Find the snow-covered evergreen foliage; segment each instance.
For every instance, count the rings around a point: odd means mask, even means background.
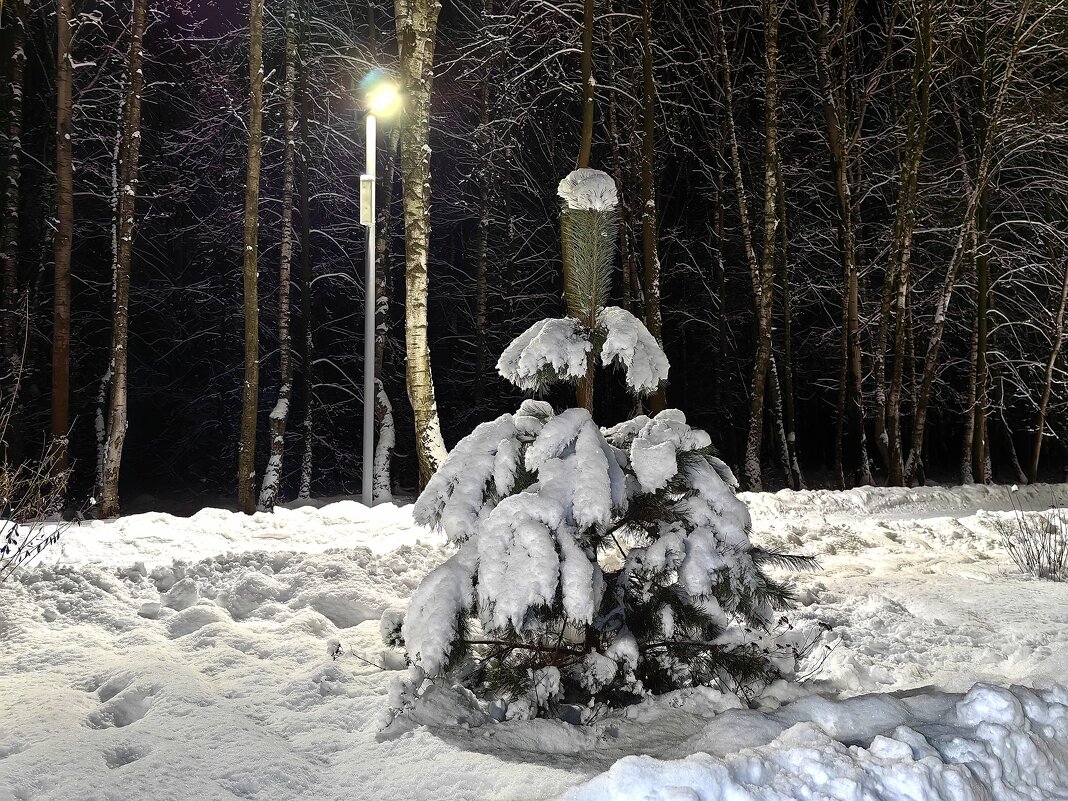
[[[526,400],[516,412],[482,424],[456,446],[417,500],[414,511],[418,523],[443,529],[458,551],[428,576],[415,591],[400,630],[409,658],[431,677],[447,677],[491,692],[511,717],[550,712],[560,704],[628,703],[647,694],[709,683],[742,691],[780,676],[780,667],[766,642],[790,589],[767,576],[762,567],[780,557],[755,548],[749,541],[750,517],[730,468],[713,453],[708,433],[690,427],[681,411],[668,409],[651,418],[643,415],[610,428],[600,428],[584,407],[555,412],[546,401]],[[667,377],[667,357],[643,324],[623,309],[600,305],[588,310],[593,326],[574,316],[541,321],[516,339],[500,359],[499,372],[522,389],[539,389],[554,380],[572,381],[587,374],[589,358],[621,367],[634,394],[650,394]],[[600,208],[576,207],[561,183],[561,195],[570,205],[564,215],[596,214],[588,233],[593,237],[614,207],[604,205],[604,180],[581,175],[566,188]],[[580,267],[585,278],[571,285],[592,303],[607,294],[596,287],[602,272]],[[577,248],[580,262],[591,255],[609,265],[593,247]],[[569,297],[569,311],[584,305]]]

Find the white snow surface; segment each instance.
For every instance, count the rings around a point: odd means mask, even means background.
[[[153,513],[75,526],[31,571],[0,587],[0,799],[143,801],[147,799],[443,799],[513,801],[631,799],[706,801],[713,799],[999,800],[1068,798],[1068,695],[1062,686],[1068,676],[1068,586],[1022,577],[1000,546],[996,520],[1012,515],[1009,490],[1003,486],[742,494],[752,513],[754,544],[817,556],[824,570],[797,576],[801,604],[791,617],[799,637],[817,636],[819,620],[831,626],[804,667],[801,685],[775,685],[752,710],[714,690],[684,691],[648,701],[625,712],[602,714],[585,727],[547,719],[497,722],[466,693],[430,684],[396,731],[378,735],[390,681],[410,675],[398,653],[380,645],[379,616],[405,607],[421,579],[457,551],[444,538],[413,523],[412,508],[382,504],[370,510],[352,501],[248,516],[212,509],[184,519]],[[1015,499],[1030,511],[1068,501],[1068,485],[1024,487]]]
[[[606,338],[601,350],[601,362],[606,366],[617,363],[623,368],[628,388],[639,394],[649,394],[655,392],[661,383],[667,380],[670,363],[660,345],[642,322],[629,312],[619,307],[606,307],[598,314],[598,327],[604,330]]]
[[[499,358],[496,368],[502,377],[521,389],[532,391],[540,389],[546,373],[551,371],[559,380],[574,381],[585,376],[587,368],[587,355],[592,349],[588,331],[573,317],[543,319],[534,324],[512,341]]]
[[[568,208],[577,210],[610,211],[618,206],[617,188],[613,178],[603,171],[589,168],[580,168],[573,171],[559,182],[558,195]]]

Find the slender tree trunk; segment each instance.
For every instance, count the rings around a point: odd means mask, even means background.
[[[21,350],[19,345],[20,311],[18,264],[21,167],[21,149],[26,56],[25,48],[27,0],[12,0],[9,16],[13,16],[10,98],[7,119],[7,151],[3,190],[3,227],[0,233],[0,278],[2,282],[2,342],[4,365],[0,372],[9,375],[11,380],[4,379],[13,388],[20,370]],[[15,435],[13,430],[6,434],[9,440]]]
[[[250,0],[250,81],[249,128],[244,216],[244,251],[243,274],[244,300],[244,377],[240,434],[238,450],[238,506],[241,511],[250,514],[256,510],[255,480],[255,458],[259,385],[258,308],[258,264],[259,194],[264,76],[262,64],[263,0]]]
[[[396,157],[399,140],[399,129],[392,128],[388,137],[388,150],[385,166],[385,179],[380,190],[381,206],[378,219],[379,234],[376,238],[376,328],[375,361],[376,399],[375,415],[378,428],[373,471],[373,502],[392,500],[392,461],[396,437],[392,406],[384,385],[384,361],[390,326],[390,271],[387,258],[391,253],[393,184],[396,166]]]
[[[900,413],[905,352],[905,322],[909,292],[912,238],[916,220],[919,172],[925,145],[930,103],[931,59],[933,44],[932,22],[929,0],[922,0],[919,17],[916,21],[916,52],[913,66],[910,99],[900,171],[898,199],[895,211],[886,280],[886,291],[890,297],[894,331],[894,362],[891,382],[885,410],[877,408],[875,417],[886,419],[885,438],[887,450],[888,485],[901,486],[905,479]],[[877,349],[877,378],[882,383],[882,356],[885,351],[885,343],[881,341]],[[881,327],[880,340],[885,337],[885,329]],[[881,398],[881,391],[877,396],[877,406]]]
[[[490,133],[491,111],[491,82],[494,77],[492,66],[487,64],[480,88],[479,124],[478,133],[479,161],[479,219],[476,243],[475,320],[476,332],[475,400],[477,406],[481,409],[485,391],[487,355],[486,337],[487,313],[487,283],[489,232],[491,219],[491,192],[494,173],[494,157],[497,149]],[[484,0],[484,20],[493,15],[493,0]]]
[[[306,21],[302,19],[301,27],[300,114],[300,159],[301,163],[299,192],[300,214],[300,274],[302,326],[300,344],[302,391],[304,403],[304,415],[302,423],[303,449],[298,497],[302,499],[310,498],[313,462],[314,360],[312,308],[312,276],[309,196],[310,142],[309,124],[310,104],[307,75],[307,38]]]
[[[130,277],[135,231],[135,208],[139,162],[142,90],[144,85],[143,70],[143,39],[149,0],[133,0],[128,66],[127,92],[120,152],[118,208],[116,223],[117,243],[114,270],[114,300],[111,351],[111,383],[108,410],[107,434],[102,479],[101,516],[112,517],[119,515],[119,478],[123,446],[128,425],[127,397],[128,391],[128,340]]]
[[[74,214],[73,208],[72,111],[72,65],[71,42],[72,0],[57,0],[56,135],[56,207],[57,223],[54,241],[54,299],[52,365],[52,441],[51,466],[56,473],[65,471],[68,463],[69,408],[71,284],[70,272]]]
[[[283,92],[283,115],[284,137],[279,278],[278,344],[280,356],[280,386],[277,400],[269,418],[270,434],[270,454],[264,475],[258,506],[270,512],[278,501],[284,454],[285,432],[288,420],[292,391],[292,344],[290,330],[290,294],[293,241],[293,227],[292,223],[295,176],[296,127],[295,100],[297,48],[296,14],[293,0],[289,0],[286,11],[286,56]]]
[[[655,121],[656,89],[653,70],[652,35],[652,10],[653,0],[642,0],[642,56],[643,90],[642,94],[643,126],[642,155],[641,166],[643,253],[644,318],[646,327],[662,346],[663,342],[660,296],[660,265],[657,250],[657,213],[655,193]],[[654,415],[666,408],[666,387],[662,383],[649,399],[650,410]]]
[[[976,401],[976,375],[978,336],[977,328],[973,324],[970,348],[969,369],[969,394],[966,406],[966,416],[962,447],[962,456],[960,480],[962,484],[970,484],[975,482],[975,474],[973,470],[973,439],[975,432],[974,426]]]
[[[1038,408],[1038,416],[1028,475],[1030,483],[1037,483],[1046,421],[1051,397],[1056,363],[1065,340],[1065,313],[1068,306],[1068,260],[1066,260],[1059,302],[1055,316],[1052,334],[1052,344],[1050,356],[1046,364],[1044,385]]]
[[[779,251],[782,291],[783,317],[783,414],[788,466],[787,474],[790,487],[795,490],[804,489],[804,480],[800,466],[796,441],[796,426],[792,330],[792,301],[791,278],[788,260],[788,240],[786,220],[786,207],[784,182],[780,173],[778,184],[778,197],[781,233]]]
[[[764,22],[766,67],[765,84],[765,148],[764,237],[762,261],[754,283],[754,298],[757,314],[757,341],[751,387],[749,430],[746,447],[745,472],[750,490],[760,490],[762,485],[760,456],[763,440],[764,395],[772,352],[772,316],[777,218],[777,191],[778,161],[777,136],[777,70],[778,0],[764,0],[762,9]]]
[[[775,69],[777,34],[777,0],[766,1],[763,10],[765,28],[767,68],[765,94],[766,129],[765,154],[765,251],[762,265],[757,261],[747,203],[739,149],[733,115],[733,95],[731,62],[727,50],[720,0],[708,0],[714,36],[718,45],[722,72],[724,119],[737,200],[744,248],[753,286],[757,321],[757,341],[750,401],[749,427],[743,469],[749,489],[758,492],[762,487],[760,453],[763,440],[764,397],[772,344],[771,333],[771,303],[773,295],[776,224],[775,216],[776,182],[778,163],[775,139],[776,129],[775,107],[776,95]]]
[[[987,458],[988,425],[987,420],[989,403],[988,392],[988,322],[990,295],[990,262],[986,235],[987,219],[987,190],[980,192],[980,201],[976,212],[977,240],[980,249],[975,256],[977,293],[976,348],[975,355],[973,433],[972,442],[972,462],[973,474],[977,480],[986,483],[984,477]]]
[[[909,455],[904,468],[904,481],[911,482],[923,471],[922,458],[926,419],[937,369],[944,328],[956,281],[966,252],[978,252],[976,225],[978,206],[985,194],[992,168],[994,140],[1023,40],[1024,25],[1031,3],[1025,0],[1019,4],[1010,47],[999,89],[991,110],[985,122],[978,166],[974,184],[967,200],[967,206],[953,254],[950,260],[936,306],[931,336],[928,345],[915,410]]]
[[[623,270],[622,289],[622,300],[623,308],[630,312],[632,305],[632,274],[634,270],[633,257],[631,252],[629,234],[632,224],[630,205],[626,199],[627,195],[624,170],[624,156],[620,130],[620,99],[622,72],[617,69],[615,48],[609,48],[607,54],[608,80],[613,88],[609,95],[609,131],[614,177],[620,202],[620,215],[622,222],[618,230],[620,255]],[[625,34],[625,30],[621,27],[612,29],[613,40]],[[615,3],[610,0],[608,9],[611,19],[615,14]]]
[[[426,483],[446,456],[435,398],[427,333],[428,276],[427,267],[430,226],[430,162],[429,129],[430,98],[433,78],[433,60],[438,16],[441,6],[439,0],[396,0],[396,16],[400,55],[402,87],[406,100],[405,117],[400,136],[406,257],[406,330],[408,391],[414,414],[416,447],[421,485]]]
[[[594,121],[594,95],[596,87],[593,77],[593,34],[595,14],[595,0],[583,0],[583,17],[581,71],[583,106],[579,154],[577,160],[577,168],[588,168],[591,156]]]

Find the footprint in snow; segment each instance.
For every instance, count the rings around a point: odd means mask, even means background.
[[[137,722],[145,716],[152,707],[154,697],[158,690],[154,685],[146,687],[136,687],[124,690],[103,704],[87,716],[86,725],[94,729],[123,728]]]
[[[137,761],[148,755],[152,750],[149,746],[130,743],[124,743],[104,751],[103,754],[106,766],[110,769],[117,769]]]

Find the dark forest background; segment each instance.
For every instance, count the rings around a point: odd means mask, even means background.
[[[1068,437],[1068,366],[1062,349],[1068,268],[1068,14],[1060,2],[1001,0],[791,0],[778,7],[775,187],[768,193],[767,4],[723,4],[715,0],[596,0],[592,43],[595,108],[591,165],[615,176],[623,203],[615,302],[644,314],[642,166],[651,170],[664,344],[672,364],[666,398],[709,434],[727,462],[743,473],[759,327],[737,189],[742,185],[758,261],[772,220],[774,278],[771,337],[778,382],[765,407],[761,486],[842,486],[887,481],[885,393],[900,370],[900,441],[907,456],[918,404],[927,404],[922,466],[912,482],[1064,480]],[[248,8],[225,0],[151,2],[146,33],[139,187],[131,279],[129,423],[122,469],[124,508],[233,494],[242,382],[242,242],[248,98]],[[520,397],[493,369],[502,347],[537,319],[563,314],[557,181],[575,167],[581,128],[583,2],[462,0],[444,3],[438,29],[431,118],[430,348],[442,430],[449,447],[478,423],[515,408]],[[295,237],[292,315],[297,343],[311,330],[310,354],[295,346],[295,386],[280,495],[289,500],[299,492],[306,414],[312,416],[312,494],[353,493],[360,487],[363,238],[357,194],[364,142],[358,83],[371,68],[395,69],[397,52],[393,4],[293,0],[299,26],[297,172],[306,177],[307,235]],[[72,256],[71,415],[72,494],[93,492],[110,341],[117,147],[121,126],[130,7],[124,0],[73,0],[73,134],[75,213]],[[8,458],[37,455],[48,445],[55,192],[55,5],[4,0],[0,55],[5,76],[13,74],[16,19],[25,25],[22,135],[3,144],[6,169],[19,165],[15,292],[5,296],[21,373]],[[277,319],[286,3],[267,0],[264,37],[265,99],[260,221],[260,466],[266,460],[267,422],[279,384]],[[393,478],[397,492],[413,491],[418,479],[404,367],[405,268],[394,132],[384,124],[380,139],[383,258],[389,293],[381,375],[397,423]],[[607,377],[595,389],[598,420],[609,425],[633,413],[633,402]],[[921,113],[925,127],[913,194],[904,191]],[[902,202],[915,217],[905,275],[901,271]],[[655,111],[652,163],[642,164],[645,102]],[[643,75],[643,12],[648,13],[653,93]],[[16,84],[4,80],[5,132]],[[853,265],[843,256],[846,235],[853,240]],[[298,180],[297,229],[305,198]]]

